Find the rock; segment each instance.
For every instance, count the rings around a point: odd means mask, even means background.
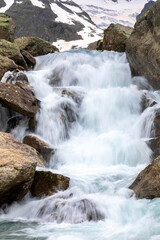
[[[18,68],[18,66],[14,63],[15,62],[7,57],[1,56],[0,54],[0,80],[1,80],[4,74],[9,71],[12,71]]]
[[[16,64],[21,66],[26,69],[27,69],[27,65],[18,47],[15,43],[12,43],[3,39],[1,40],[0,41],[0,54],[1,56],[5,56],[13,60]]]
[[[160,157],[160,137],[155,137],[157,138],[150,139],[147,143],[150,148],[151,149],[153,153],[152,154],[152,159],[154,159],[158,157],[159,155]]]
[[[46,165],[45,161],[41,155],[33,148],[25,144],[23,144],[16,139],[10,134],[8,133],[0,132],[0,149],[14,149],[19,150],[23,152],[23,156],[27,157],[28,158],[32,159],[33,162],[36,162],[38,166],[43,167]]]
[[[31,192],[32,196],[36,197],[49,196],[58,191],[62,191],[66,190],[69,186],[70,180],[69,178],[62,175],[56,174],[51,173],[53,172],[47,171],[48,172],[42,171],[36,171],[33,184],[31,188]]]
[[[141,18],[139,17],[143,17],[144,14],[147,14],[147,12],[155,3],[155,1],[151,1],[147,2],[144,6],[144,7],[141,12],[142,13],[138,14],[136,18],[137,20]]]
[[[12,19],[12,18],[5,14],[1,13],[0,14],[0,39],[4,39],[8,41],[12,42],[14,38],[14,34],[16,26],[15,25]]]
[[[103,48],[103,39],[101,39],[97,41],[96,51],[97,50],[102,50]]]
[[[32,68],[36,65],[36,61],[34,57],[28,52],[24,50],[21,50],[21,53],[24,58],[26,63],[27,63],[28,68]]]
[[[102,50],[103,44],[103,39],[102,39],[100,40],[99,40],[95,42],[89,44],[87,48],[87,50]]]
[[[22,116],[14,116],[10,118],[9,118],[7,122],[7,127],[6,132],[8,133],[18,125],[19,125],[20,121],[23,119]]]
[[[144,76],[148,80],[152,87],[156,89],[160,89],[160,85],[159,81],[160,77],[160,56],[159,52],[160,46],[160,0],[157,0],[153,7],[145,13],[143,17],[142,17],[137,21],[135,25],[134,30],[131,35],[127,42],[127,47],[126,49],[128,61],[129,61],[133,75],[139,75]]]
[[[133,190],[136,196],[136,198],[143,198],[152,199],[158,197],[160,197],[160,155],[159,157],[153,160],[153,162],[142,171],[140,173],[137,177],[135,181],[133,183],[129,188]]]
[[[105,214],[99,206],[95,202],[90,199],[85,198],[81,198],[77,199],[77,198],[72,191],[73,190],[69,190],[64,193],[60,192],[56,194],[51,197],[44,199],[43,202],[37,212],[37,216],[41,219],[44,218],[49,221],[57,221],[55,222],[60,223],[64,222],[67,223],[76,224],[81,223],[87,221],[95,221],[95,222],[106,219],[105,218]]]
[[[39,103],[37,99],[35,97],[29,90],[25,89],[25,90],[15,85],[11,84],[4,83],[0,82],[0,104],[2,104],[2,106],[6,107],[23,115],[30,117],[34,117],[37,112],[38,112],[39,108]]]
[[[41,39],[42,38],[34,37],[22,37],[15,40],[16,45],[20,48],[21,51],[24,50],[28,52],[33,56],[35,57],[37,56],[44,55],[49,53],[53,53],[58,50],[57,48],[48,42]]]
[[[53,148],[48,144],[42,140],[40,139],[36,136],[32,135],[27,135],[29,136],[25,136],[24,140],[23,138],[23,143],[28,145],[34,148],[42,155],[45,160],[45,161],[49,163],[51,157],[54,152]]]
[[[154,120],[154,137],[160,137],[160,109],[157,109]]]
[[[127,27],[120,24],[110,24],[110,25],[104,32],[103,46],[102,50],[106,50],[111,51],[111,50],[119,52],[125,52],[126,46],[126,42],[127,40],[130,36],[133,30],[131,27]]]
[[[15,149],[0,149],[0,202],[0,206],[5,203],[9,204],[15,201],[21,200],[26,194],[30,188],[32,184],[34,177],[36,165],[36,162],[33,162],[29,157],[25,156],[23,151]]]

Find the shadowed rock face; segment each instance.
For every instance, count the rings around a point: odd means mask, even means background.
[[[5,0],[1,0],[0,4],[0,8],[7,6],[5,5],[7,4],[3,1]]]
[[[14,63],[15,62],[7,57],[1,56],[0,54],[0,81],[1,79],[5,73],[5,72],[10,71],[12,71],[18,68],[18,66]]]
[[[0,13],[0,39],[7,39],[5,40],[10,41],[12,42],[14,38],[15,27],[16,27],[11,17],[10,17],[5,14]],[[3,4],[3,0],[1,0],[2,2],[0,2],[0,8],[2,3]]]
[[[70,180],[69,178],[59,174],[55,174],[51,172],[47,171],[36,171],[33,184],[31,190],[32,196],[36,197],[49,196],[58,191],[62,191],[66,190],[69,186]]]
[[[155,3],[155,1],[150,1],[144,5],[144,7],[139,15],[138,14],[136,18],[137,20],[144,15],[146,11],[150,9]]]
[[[53,148],[48,144],[42,140],[40,139],[36,136],[32,135],[28,135],[27,137],[26,135],[23,141],[23,143],[28,145],[36,149],[43,157],[48,164],[49,162],[51,157],[54,152]]]
[[[20,113],[23,115],[30,117],[34,117],[37,112],[39,108],[39,103],[38,101],[33,94],[29,90],[21,88],[17,86],[12,84],[8,84],[0,82],[0,104],[2,104],[2,106],[6,107],[12,110]]]
[[[7,14],[12,17],[16,25],[15,37],[18,38],[22,36],[36,36],[41,37],[41,38],[50,42],[54,42],[58,39],[63,39],[67,41],[82,39],[81,38],[77,33],[83,29],[83,25],[79,22],[75,22],[75,25],[70,25],[65,23],[57,22],[55,20],[57,16],[51,9],[50,4],[54,2],[55,1],[42,0],[45,6],[45,8],[41,8],[33,5],[32,4],[30,0],[22,0],[22,4],[18,4],[15,2],[6,12]],[[59,1],[60,6],[62,7],[63,6]]]
[[[153,7],[146,11],[144,15],[139,19],[135,25],[134,30],[127,42],[127,46],[126,50],[128,59],[130,64],[133,75],[140,75],[146,77],[151,85],[156,89],[160,89],[160,52],[159,54],[160,46],[160,0],[157,0]]]
[[[152,199],[158,197],[160,197],[160,157],[158,157],[147,167],[138,175],[136,179],[130,187],[134,192],[137,198],[143,198]]]
[[[33,181],[35,172],[36,164],[33,160],[28,157],[25,156],[23,151],[15,149],[0,149],[0,201],[0,205],[6,203],[10,204],[14,201],[20,200],[23,198],[30,188]]]

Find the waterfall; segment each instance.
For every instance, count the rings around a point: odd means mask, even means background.
[[[158,92],[154,92],[145,79],[141,77],[132,77],[125,53],[103,52],[80,50],[73,50],[60,53],[50,54],[36,58],[37,62],[35,69],[26,73],[30,83],[34,88],[36,97],[41,101],[41,110],[36,116],[37,123],[35,134],[46,141],[56,150],[51,160],[47,170],[70,177],[70,189],[42,199],[32,198],[29,193],[20,203],[13,203],[10,207],[6,207],[5,211],[1,210],[0,221],[2,227],[1,240],[8,236],[13,240],[20,239],[28,239],[67,240],[71,239],[78,240],[89,240],[93,239],[100,240],[144,240],[160,240],[160,223],[159,218],[160,200],[136,200],[132,192],[128,188],[140,171],[150,163],[152,153],[146,142],[153,134],[153,121],[156,109],[160,108],[160,104],[144,109],[142,103],[144,95],[160,103],[160,96]],[[27,131],[24,122],[11,132],[19,139],[23,139]]]

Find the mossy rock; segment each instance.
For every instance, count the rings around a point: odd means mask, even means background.
[[[1,39],[0,42],[0,54],[1,56],[5,56],[11,59],[18,65],[23,66],[26,70],[27,68],[27,66],[25,61],[22,55],[21,54],[19,49],[17,45],[8,41],[7,41],[3,39]]]
[[[3,39],[13,42],[14,38],[14,34],[16,26],[15,25],[12,19],[12,18],[5,14],[0,14],[0,39]]]
[[[57,48],[48,42],[43,40],[43,39],[33,36],[31,37],[23,37],[16,39],[15,40],[15,44],[19,47],[21,51],[24,50],[28,52],[33,56],[35,57],[37,56],[44,55],[50,53],[54,53],[56,51],[60,51]]]

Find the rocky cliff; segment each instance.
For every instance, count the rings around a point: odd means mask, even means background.
[[[150,84],[156,89],[160,89],[160,0],[157,0],[153,7],[149,10],[137,21],[135,25],[134,30],[131,35],[127,42],[127,47],[126,51],[127,55],[132,71],[133,75],[141,75],[147,78]]]

